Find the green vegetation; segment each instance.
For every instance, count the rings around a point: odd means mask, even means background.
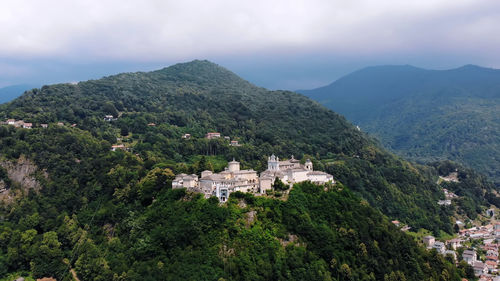
[[[416,229],[427,228],[437,235],[443,231],[452,233],[451,209],[439,207],[436,202],[444,196],[438,184],[436,168],[411,164],[382,150],[370,139],[336,114],[298,94],[257,88],[224,69],[206,61],[197,61],[147,73],[128,73],[73,85],[65,84],[47,86],[28,92],[11,103],[0,106],[0,117],[22,119],[36,124],[49,123],[49,128],[17,129],[10,126],[0,126],[0,157],[14,163],[21,157],[30,158],[40,169],[35,175],[43,188],[39,192],[21,189],[23,196],[13,203],[0,205],[0,276],[10,272],[29,271],[36,277],[52,276],[60,280],[70,280],[69,268],[73,268],[82,280],[257,280],[439,280],[460,280],[467,268],[456,268],[446,259],[418,247],[410,238],[390,224],[386,218],[397,219]],[[342,183],[329,190],[306,183],[293,187],[285,201],[254,197],[246,194],[237,194],[227,206],[220,206],[215,198],[207,200],[183,190],[171,190],[171,180],[176,173],[199,173],[206,169],[220,171],[233,157],[240,161],[243,168],[266,169],[268,155],[273,154],[311,158],[315,169],[328,171]],[[232,147],[224,138],[208,140],[202,137],[209,131],[217,131],[241,142],[242,146]],[[124,144],[130,151],[110,151],[111,144]],[[109,122],[102,120],[105,114],[120,115],[117,120]],[[496,202],[496,195],[481,202]],[[57,126],[56,121],[77,126]],[[189,139],[180,138],[185,132],[193,136]]]
[[[346,76],[326,87],[301,92],[345,116],[364,130],[377,136],[385,146],[405,157],[424,162],[449,159],[463,164],[487,175],[500,186],[500,121],[498,117],[500,110],[500,70],[489,69],[472,66],[465,66],[457,69],[442,71],[425,70],[409,66],[381,66],[363,69]]]
[[[428,228],[438,233],[439,228],[451,233],[452,229],[448,214],[442,211],[435,203],[443,194],[431,179],[410,164],[378,148],[374,142],[345,121],[342,117],[295,93],[279,91],[269,91],[254,86],[221,67],[205,61],[195,61],[148,73],[127,73],[93,81],[81,82],[76,85],[64,84],[43,87],[39,90],[34,90],[0,108],[0,116],[25,120],[35,123],[49,123],[61,121],[71,124],[75,123],[85,133],[76,129],[66,132],[76,138],[93,137],[93,142],[100,143],[99,153],[104,153],[105,147],[115,143],[118,137],[143,160],[146,170],[158,165],[170,168],[175,173],[183,172],[198,173],[203,169],[189,164],[200,155],[222,157],[225,161],[235,158],[242,162],[242,167],[250,167],[262,171],[266,166],[266,156],[273,154],[302,156],[306,155],[313,160],[316,169],[328,171],[390,217],[398,219],[416,228]],[[46,135],[68,131],[62,128],[53,128],[44,131],[18,132],[19,142],[13,136],[5,138],[5,154],[17,159],[21,153],[29,155],[33,149],[33,140],[26,142],[25,137],[38,138],[46,146]],[[225,139],[210,140],[202,138],[207,131],[219,131],[224,135],[240,139],[241,147],[230,147]],[[58,148],[49,147],[44,151],[36,152],[41,166],[46,169],[51,169],[38,153],[49,156],[47,152],[59,153]],[[108,165],[108,169],[114,165],[105,161],[90,151],[93,161],[99,161],[97,167]],[[102,119],[105,114],[116,114],[115,110],[121,114],[117,121],[107,122]],[[183,133],[190,133],[193,137],[188,140],[180,138]],[[220,162],[215,161],[211,164],[214,169],[221,168]],[[102,186],[102,178],[94,181],[93,185]],[[87,178],[85,171],[73,175]],[[72,163],[64,170],[73,173]],[[60,165],[58,157],[51,165]],[[121,136],[124,127],[129,134]],[[79,148],[70,146],[69,151]],[[158,126],[147,126],[153,122]]]

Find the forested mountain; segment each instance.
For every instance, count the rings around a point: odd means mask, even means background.
[[[28,90],[32,89],[40,86],[36,85],[26,84],[22,84],[20,85],[16,85],[0,88],[0,104],[3,103],[10,101],[20,96],[27,90]]]
[[[0,125],[0,182],[3,186],[0,231],[0,275],[16,271],[28,271],[38,277],[55,276],[60,280],[69,280],[69,269],[74,268],[81,280],[295,280],[459,280],[470,273],[470,267],[462,265],[457,269],[450,260],[418,247],[413,240],[389,223],[387,219],[398,219],[416,229],[426,228],[438,235],[443,231],[452,233],[450,217],[454,211],[451,207],[439,207],[436,202],[445,196],[436,182],[439,169],[429,166],[414,165],[380,149],[373,141],[337,114],[296,93],[258,88],[223,68],[207,61],[194,61],[147,73],[128,73],[85,82],[47,86],[27,92],[17,99],[0,107],[0,119],[15,118],[34,123],[32,130]],[[219,171],[233,158],[240,160],[244,168],[265,169],[267,156],[271,154],[311,158],[316,169],[328,171],[339,181],[338,185],[322,187],[306,183],[294,186],[287,198],[256,197],[237,193],[227,205],[219,205],[218,201],[171,188],[171,181],[176,173],[198,173],[206,169]],[[498,199],[490,187],[479,182],[480,195],[471,208],[481,212],[481,205],[495,204]],[[217,131],[241,142],[242,146],[232,147],[224,138],[209,140],[202,137],[208,131]],[[110,151],[111,144],[124,144],[130,151]],[[102,117],[113,114],[117,119],[109,122]],[[180,138],[186,133],[193,135],[189,140]],[[47,129],[38,126],[42,123],[49,123]]]
[[[348,75],[327,86],[312,90],[298,91],[341,114],[364,130],[377,136],[385,146],[408,158],[426,161],[449,159],[460,162],[490,176],[499,184],[500,180],[500,70],[484,68],[470,65],[450,70],[426,70],[410,66],[383,66],[366,68]]]

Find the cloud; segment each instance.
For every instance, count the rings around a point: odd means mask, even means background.
[[[289,53],[309,51],[351,56],[371,56],[380,54],[428,52],[460,54],[477,52],[485,56],[495,56],[500,46],[500,2],[488,0],[353,0],[349,1],[303,0],[264,0],[242,1],[220,0],[205,1],[195,0],[172,1],[168,0],[75,0],[71,1],[3,0],[0,12],[0,58],[28,58],[58,57],[76,60],[130,60],[143,61],[166,60],[181,60],[196,57],[255,54],[264,52]]]

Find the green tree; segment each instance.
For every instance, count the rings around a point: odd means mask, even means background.
[[[289,189],[289,186],[282,182],[280,178],[276,177],[274,182],[273,185],[273,189],[277,191],[283,191]]]

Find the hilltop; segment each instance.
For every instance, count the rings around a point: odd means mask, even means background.
[[[487,175],[496,181],[500,182],[500,121],[498,117],[500,110],[500,70],[492,69],[471,65],[449,70],[427,70],[406,65],[407,66],[382,66],[365,68],[345,76],[327,86],[312,90],[298,91],[341,114],[364,130],[377,136],[385,146],[403,156],[408,158],[425,162],[448,159],[462,163]]]

